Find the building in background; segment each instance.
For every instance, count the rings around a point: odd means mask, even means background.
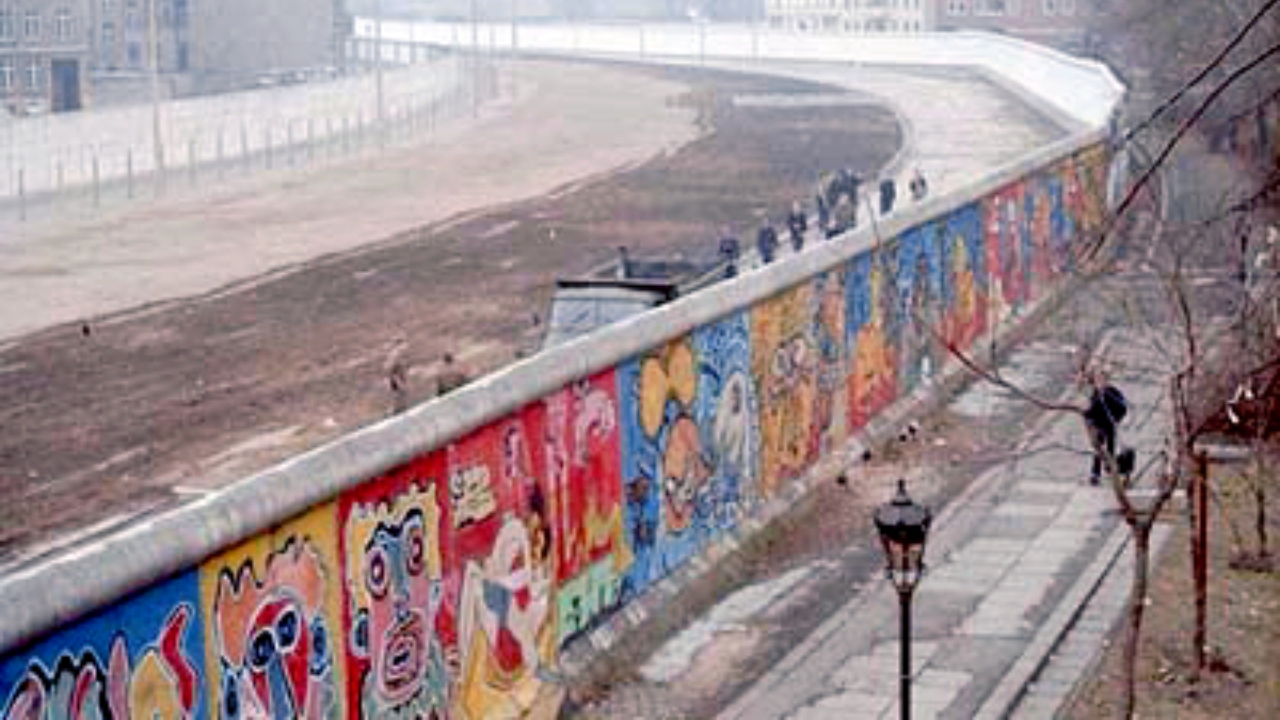
[[[191,0],[191,32],[194,42],[191,52],[191,69],[200,93],[244,87],[258,81],[281,82],[299,81],[313,76],[332,72],[342,64],[341,49],[349,32],[349,24],[338,0]]]
[[[350,20],[341,0],[86,0],[92,4],[92,64],[96,93],[100,103],[139,102],[150,100],[151,51],[151,12],[155,13],[157,68],[161,95],[168,98],[213,93],[330,75],[341,67],[345,43],[350,34]]]
[[[1031,41],[1071,51],[1086,50],[1092,4],[1091,0],[930,0],[936,4],[937,29],[942,31],[957,30],[981,30],[1003,33]]]
[[[87,68],[89,60],[91,25],[90,3],[98,0],[0,0],[0,100],[9,114],[21,115],[78,110],[85,102],[87,91]]]
[[[932,7],[935,0],[764,0],[766,16],[770,27],[802,32],[901,33],[923,32],[932,29]]]

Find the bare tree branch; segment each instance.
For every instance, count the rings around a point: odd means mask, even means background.
[[[1253,69],[1271,57],[1280,52],[1280,43],[1272,46],[1235,70],[1215,86],[1188,118],[1183,121],[1155,159],[1126,194],[1117,208],[1110,216],[1096,239],[1086,247],[1081,257],[1087,261],[1095,257],[1120,219],[1124,216],[1135,200],[1139,192],[1162,166],[1174,149],[1191,128],[1225,90]]]
[[[1224,62],[1227,56],[1243,41],[1245,37],[1280,0],[1267,0],[1210,61],[1204,68],[1184,84],[1180,89],[1170,96],[1145,119],[1125,134],[1123,141],[1127,142],[1151,125],[1157,119],[1180,101],[1193,87],[1197,85],[1215,69]],[[1156,6],[1163,12],[1164,7]]]

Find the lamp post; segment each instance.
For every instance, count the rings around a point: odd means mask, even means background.
[[[915,503],[907,493],[904,480],[899,480],[897,491],[892,500],[876,509],[874,519],[886,556],[886,574],[897,590],[900,607],[900,716],[903,720],[910,719],[910,688],[911,672],[910,649],[910,607],[912,595],[924,569],[923,557],[926,539],[932,518],[930,510]]]

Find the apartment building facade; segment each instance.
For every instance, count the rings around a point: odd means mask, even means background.
[[[21,115],[78,110],[85,102],[87,93],[86,70],[89,59],[91,25],[90,0],[0,0],[0,103],[5,111],[14,115]]]
[[[150,97],[150,76],[154,49],[161,96],[169,98],[244,88],[266,81],[306,77],[340,65],[350,25],[341,0],[87,0],[93,5],[92,68],[98,92],[104,102],[142,101]]]
[[[982,30],[1007,34],[1024,39],[1069,50],[1081,50],[1085,48],[1092,19],[1093,0],[931,0],[936,3],[937,29],[944,31],[953,30]]]
[[[931,14],[933,0],[765,0],[765,14],[770,27],[800,32],[897,33],[923,32],[932,29]]]

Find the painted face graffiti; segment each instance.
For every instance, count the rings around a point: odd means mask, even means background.
[[[362,690],[365,715],[379,717],[410,707],[420,714],[432,709],[444,711],[448,681],[434,625],[441,601],[440,560],[438,541],[439,514],[432,486],[422,492],[413,486],[392,505],[356,506],[347,523],[348,587],[351,592],[355,630],[353,643],[357,657],[368,658],[369,667]]]
[[[671,424],[662,458],[661,476],[663,480],[664,514],[665,525],[669,531],[677,533],[686,530],[693,521],[699,493],[711,475],[711,467],[703,456],[698,427],[688,415],[681,415]]]
[[[291,540],[281,552],[268,558],[264,579],[257,580],[249,561],[234,575],[225,569],[220,577],[214,607],[217,640],[223,672],[219,704],[221,715],[229,720],[251,719],[324,718],[333,707],[332,666],[329,632],[321,611],[325,579],[320,560],[306,541]]]

